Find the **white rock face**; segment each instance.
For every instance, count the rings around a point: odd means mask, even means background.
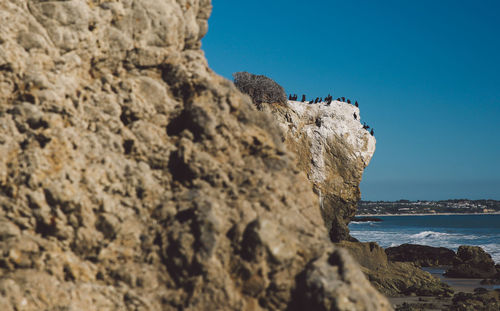
[[[358,108],[345,102],[333,101],[329,106],[325,103],[311,104],[295,101],[289,101],[286,105],[274,104],[263,105],[263,109],[271,113],[277,121],[283,132],[283,139],[288,149],[295,153],[297,168],[305,172],[319,198],[322,215],[332,241],[339,241],[351,239],[347,225],[356,212],[358,202],[361,196],[359,185],[364,170],[369,163],[374,153],[376,140],[360,123],[360,112]]]
[[[360,158],[365,168],[368,165],[375,151],[376,138],[362,127],[359,108],[347,103],[338,101],[332,101],[330,105],[326,105],[326,103],[310,104],[297,101],[289,101],[288,105],[298,118],[288,118],[289,124],[281,123],[282,128],[286,131],[292,131],[291,136],[296,138],[306,134],[311,144],[310,149],[312,157],[310,170],[308,174],[311,181],[318,183],[325,181],[326,177],[325,157],[327,157],[325,146],[329,144],[332,140],[341,141],[349,147],[345,149],[352,151],[347,154],[348,159],[355,161]]]

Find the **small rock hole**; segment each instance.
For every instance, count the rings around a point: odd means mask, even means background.
[[[134,141],[135,140],[128,139],[123,142],[123,146],[125,154],[127,154],[127,155],[131,153],[133,149]]]
[[[42,134],[40,134],[35,136],[36,139],[42,149],[51,141],[51,138],[47,137]]]

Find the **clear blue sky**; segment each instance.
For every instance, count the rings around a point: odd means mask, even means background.
[[[421,0],[417,1],[298,1],[292,0],[262,1],[213,0],[214,8],[209,23],[209,32],[202,42],[210,66],[218,73],[230,79],[233,72],[244,71],[267,75],[282,85],[288,93],[306,94],[310,97],[323,96],[331,91],[334,97],[345,96],[359,101],[362,120],[373,126],[377,140],[377,149],[370,165],[366,170],[361,184],[362,198],[366,200],[431,199],[465,198],[476,199],[485,198],[500,199],[500,1]]]

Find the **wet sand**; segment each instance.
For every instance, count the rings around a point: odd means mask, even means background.
[[[483,280],[482,279],[464,278],[451,278],[443,276],[444,272],[446,271],[447,267],[433,267],[431,268],[425,267],[421,269],[428,272],[432,275],[439,278],[443,282],[449,285],[454,289],[455,293],[462,292],[470,293],[474,292],[474,289],[481,287],[490,290],[500,288],[500,285],[483,285],[479,283]]]

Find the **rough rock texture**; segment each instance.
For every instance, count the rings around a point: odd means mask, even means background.
[[[263,109],[270,111],[278,122],[284,134],[283,138],[288,149],[297,153],[298,167],[306,173],[320,199],[321,211],[332,241],[351,240],[347,225],[356,213],[356,207],[360,197],[359,185],[364,168],[369,164],[375,150],[375,138],[361,126],[359,108],[343,102],[333,101],[329,106],[325,103],[311,104],[295,101],[289,101],[287,105],[270,104]]]
[[[443,283],[429,273],[422,270],[413,263],[399,262],[391,262],[387,260],[387,256],[383,248],[374,242],[367,243],[343,241],[343,242],[336,244],[347,249],[362,267],[362,270],[374,286],[383,293],[392,297],[404,295],[437,296],[451,296],[453,291],[448,285]]]
[[[207,30],[207,19],[211,9],[210,0],[135,0],[109,1],[91,0],[45,1],[4,0],[0,2],[0,207],[0,310],[277,310],[312,304],[319,310],[390,310],[387,300],[371,287],[349,255],[331,245],[311,186],[281,142],[278,130],[266,115],[254,109],[248,97],[244,96],[228,81],[215,75],[207,66],[199,41]],[[339,151],[350,146],[339,140],[335,167],[343,172],[322,181],[350,191],[350,195],[337,197],[352,202],[359,194],[356,181],[361,173],[361,157]]]
[[[403,304],[395,306],[395,311],[428,311],[449,310],[450,303],[446,304],[442,302],[445,298],[440,297],[438,303],[434,302],[422,302],[412,303],[404,302]],[[448,297],[447,301],[448,299],[451,301]]]
[[[453,311],[496,311],[500,310],[500,289],[489,291],[483,288],[477,288],[474,293],[459,293],[454,296],[452,301],[453,303],[449,310]]]
[[[385,252],[390,261],[411,262],[423,267],[444,266],[451,266],[456,258],[456,255],[454,251],[443,247],[433,247],[424,245],[410,244],[403,244],[399,246],[386,248]]]
[[[495,264],[490,255],[484,251],[481,247],[475,246],[459,246],[457,253],[457,257],[453,263],[452,267],[446,271],[445,275],[449,277],[468,278],[494,278],[497,274]]]

